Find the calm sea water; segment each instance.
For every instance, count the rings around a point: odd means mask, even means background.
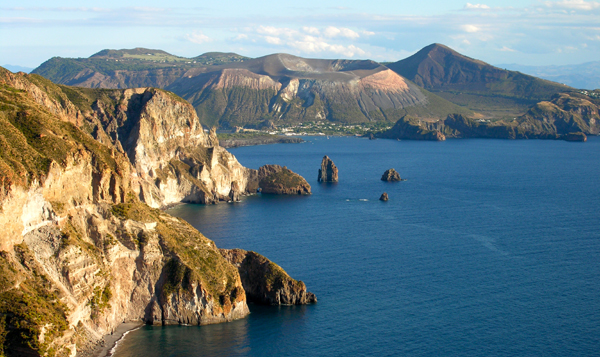
[[[308,179],[314,194],[308,197],[250,196],[240,203],[211,206],[180,205],[169,212],[187,220],[221,247],[254,250],[277,262],[294,278],[303,280],[319,301],[317,305],[294,307],[268,307],[249,305],[252,313],[247,319],[224,324],[198,327],[144,327],[129,334],[119,345],[115,356],[571,356],[600,355],[600,138],[593,137],[586,143],[569,143],[561,141],[451,140],[443,142],[426,142],[317,137],[303,144],[271,145],[231,149],[243,165],[255,168],[267,163],[284,165]],[[323,155],[329,155],[339,168],[339,184],[318,184],[317,173]],[[394,167],[407,181],[395,183],[380,182],[384,170]],[[389,193],[389,202],[377,201],[382,192]]]

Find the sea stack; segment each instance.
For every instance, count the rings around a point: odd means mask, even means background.
[[[382,181],[402,181],[402,180],[399,173],[393,168],[390,169],[385,171],[382,177],[381,178]]]
[[[379,200],[384,201],[388,201],[389,199],[388,195],[385,191],[380,197]]]
[[[328,156],[324,156],[321,164],[321,168],[319,169],[318,180],[320,182],[338,182],[338,170],[333,162]]]

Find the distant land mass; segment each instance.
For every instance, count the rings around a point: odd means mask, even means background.
[[[9,70],[14,73],[18,72],[22,72],[29,73],[35,69],[30,67],[26,67],[15,65],[6,64],[1,66]]]
[[[54,57],[33,71],[60,84],[96,88],[123,88],[152,86],[170,90],[190,102],[196,110],[201,121],[208,126],[217,125],[222,128],[239,127],[254,127],[265,121],[273,121],[275,125],[324,120],[345,123],[380,121],[394,122],[407,114],[441,119],[451,113],[474,115],[469,109],[458,106],[423,89],[382,65],[369,60],[335,60],[307,59],[286,54],[275,54],[253,59],[233,54],[209,53],[193,58],[184,58],[170,55],[163,51],[142,49],[128,50],[104,50],[86,59],[69,59]]]
[[[498,67],[509,69],[514,71],[518,71],[549,80],[565,84],[575,88],[592,90],[596,89],[600,89],[600,61],[594,61],[576,65],[546,66],[530,66],[515,64],[499,64]]]
[[[527,111],[529,107],[542,100],[548,100],[555,94],[573,89],[568,86],[516,72],[495,67],[484,62],[463,55],[441,44],[433,44],[424,48],[415,54],[405,59],[386,65],[391,69],[422,87],[454,103],[494,118],[506,118],[520,115]]]
[[[223,129],[281,127],[320,121],[347,124],[374,122],[397,124],[395,128],[378,137],[438,140],[469,137],[534,138],[584,140],[586,135],[598,135],[598,92],[578,90],[563,84],[500,68],[461,54],[442,44],[431,44],[408,58],[384,65],[370,60],[343,60],[310,59],[279,53],[253,59],[232,53],[211,52],[192,58],[174,56],[164,51],[139,48],[128,50],[103,50],[88,58],[73,59],[54,57],[32,71],[53,81],[73,86],[101,88],[157,87],[171,91],[192,104],[202,124]]]

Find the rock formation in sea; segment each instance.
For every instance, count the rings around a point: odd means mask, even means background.
[[[66,356],[91,350],[98,341],[125,320],[154,324],[210,324],[242,318],[249,313],[245,292],[237,268],[223,258],[215,244],[182,219],[173,217],[156,208],[180,201],[211,203],[220,200],[237,200],[242,193],[256,190],[258,171],[242,167],[233,156],[218,145],[215,131],[205,134],[192,107],[171,93],[151,88],[119,90],[92,90],[56,85],[36,75],[13,74],[0,67],[0,228],[0,356],[31,355]]]
[[[224,258],[237,268],[248,300],[255,303],[270,305],[295,305],[317,303],[317,298],[313,293],[306,291],[306,285],[301,281],[297,281],[293,279],[279,266],[258,253],[237,249],[219,249]]]
[[[584,142],[587,141],[587,137],[584,133],[580,132],[575,132],[577,133],[570,133],[563,135],[562,139],[568,141]]]
[[[324,156],[321,164],[321,168],[319,169],[318,178],[318,182],[338,182],[338,169],[331,159],[327,156]]]
[[[293,172],[286,167],[282,167],[278,165],[264,165],[258,169],[258,185],[262,193],[266,194],[305,195],[311,194],[311,187],[305,179],[298,174]]]
[[[380,197],[379,200],[384,201],[388,201],[389,199],[388,195],[385,191]]]
[[[393,168],[392,168],[385,171],[381,178],[382,181],[402,181],[402,180],[399,173]]]

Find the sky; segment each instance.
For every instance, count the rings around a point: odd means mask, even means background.
[[[0,65],[8,64],[34,68],[52,57],[87,57],[104,49],[143,48],[161,49],[178,56],[193,57],[206,52],[233,52],[253,58],[280,52],[311,58],[371,59],[380,62],[404,59],[431,43],[442,43],[465,55],[493,64],[550,65],[576,64],[600,60],[600,1],[572,0],[519,0],[491,1],[426,0],[414,1],[385,0],[373,1],[357,0],[335,1],[330,0],[274,1],[222,0],[218,1],[178,0],[142,0],[65,1],[0,0]]]

